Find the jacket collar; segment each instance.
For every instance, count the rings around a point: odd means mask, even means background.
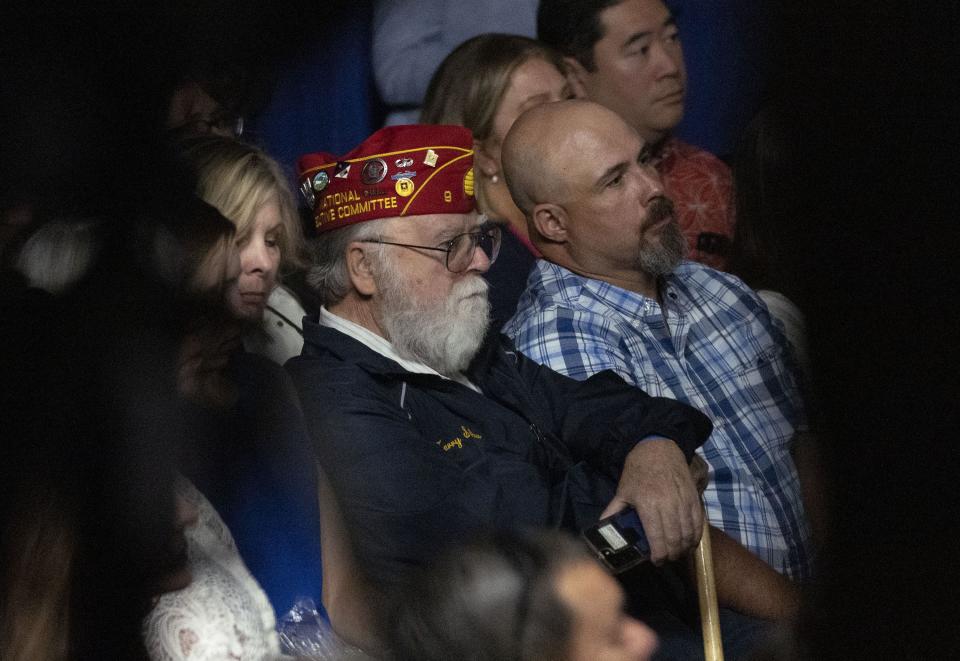
[[[303,356],[308,357],[319,357],[328,356],[360,368],[369,374],[408,380],[422,380],[432,383],[441,383],[451,385],[458,382],[436,375],[409,372],[396,362],[378,353],[361,342],[338,330],[321,325],[315,315],[304,319],[304,341]],[[481,346],[466,372],[466,376],[481,390],[485,390],[484,385],[490,377],[492,368],[495,372],[499,354],[504,351],[516,363],[516,351],[509,339],[495,331],[490,331]]]
[[[321,325],[316,317],[304,318],[304,346],[303,355],[314,357],[330,356],[347,363],[354,364],[372,374],[411,374],[396,362],[369,348],[361,342],[338,330]]]

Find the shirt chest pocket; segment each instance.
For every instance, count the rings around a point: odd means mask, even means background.
[[[745,400],[744,405],[755,410],[760,409],[783,410],[791,408],[791,394],[794,390],[793,381],[789,374],[784,352],[781,348],[774,345],[769,345],[760,349],[750,361],[739,369],[737,373],[738,385]]]

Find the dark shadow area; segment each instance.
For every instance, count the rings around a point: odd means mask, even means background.
[[[818,2],[785,10],[780,59],[780,94],[795,101],[791,117],[806,138],[794,170],[804,192],[793,224],[780,228],[789,247],[785,261],[798,281],[798,303],[808,317],[818,423],[824,431],[818,449],[832,507],[817,580],[808,595],[800,631],[810,659],[949,658],[960,649],[959,631],[948,616],[957,591],[957,497],[958,361],[957,250],[960,234],[955,155],[958,142],[956,88],[958,11],[956,5],[913,5],[897,2],[827,4]]]

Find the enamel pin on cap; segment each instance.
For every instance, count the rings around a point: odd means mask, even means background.
[[[312,184],[313,190],[318,193],[323,191],[329,183],[329,178],[328,174],[324,171],[320,171],[314,176]]]
[[[298,175],[303,193],[312,210],[312,226],[306,231],[316,234],[361,222],[392,217],[397,218],[430,214],[463,214],[475,212],[473,169],[473,139],[469,130],[461,126],[443,125],[400,125],[380,129],[347,154],[338,155],[322,152],[306,154],[298,160]]]
[[[381,158],[375,158],[365,163],[361,171],[361,180],[363,184],[370,185],[376,184],[382,181],[385,177],[388,169],[385,161]]]
[[[401,178],[396,181],[395,188],[397,194],[403,197],[407,197],[411,195],[415,188],[414,182],[408,178]]]
[[[308,179],[301,184],[300,189],[308,206],[313,207],[315,204],[315,196],[312,187],[312,182]]]

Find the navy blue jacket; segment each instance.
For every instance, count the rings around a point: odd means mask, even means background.
[[[613,495],[624,458],[639,440],[651,434],[675,439],[689,459],[712,429],[708,419],[691,407],[672,400],[650,397],[607,371],[580,383],[542,367],[514,351],[508,339],[499,335],[483,347],[466,374],[483,394],[437,376],[411,373],[351,337],[307,319],[304,327],[305,343],[302,355],[288,362],[320,460],[339,499],[359,562],[373,580],[385,586],[400,581],[409,568],[425,563],[434,553],[490,527],[560,526],[575,531],[594,522]]]

